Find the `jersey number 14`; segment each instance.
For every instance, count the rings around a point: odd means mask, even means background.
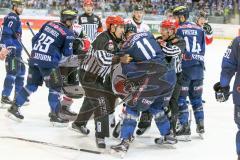
[[[197,37],[195,36],[193,36],[192,47],[190,47],[190,45],[188,37],[184,37],[184,39],[186,43],[186,50],[189,52],[196,53],[200,53],[201,51],[201,47],[199,43],[197,43]]]

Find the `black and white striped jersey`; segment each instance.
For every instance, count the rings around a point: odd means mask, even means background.
[[[118,44],[111,34],[107,31],[104,31],[106,32],[102,32],[93,42],[92,45],[92,49],[87,55],[83,61],[80,67],[82,69],[86,71],[94,74],[99,76],[103,78],[108,74],[110,73],[112,66],[112,59],[114,55],[115,52],[119,51]]]
[[[91,39],[92,42],[98,34],[98,33],[103,31],[102,24],[100,18],[96,15],[93,14],[90,16],[86,14],[83,14],[79,16],[79,23],[83,28],[83,30],[87,36]]]
[[[113,54],[106,52],[108,51],[100,50],[96,50],[92,49],[87,55],[85,59],[83,61],[80,67],[82,69],[95,75],[97,75],[103,78],[110,73],[112,64],[112,60]]]
[[[166,43],[165,46],[164,46],[160,44],[163,52],[164,53],[167,60],[168,61],[174,61],[175,69],[176,73],[178,73],[182,72],[182,55],[185,51],[186,45],[185,40],[179,37],[175,37],[171,38],[164,42]],[[157,40],[161,40],[162,39],[161,35],[160,37],[157,37]]]

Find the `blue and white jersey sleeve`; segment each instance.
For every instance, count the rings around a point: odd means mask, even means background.
[[[220,82],[221,86],[224,87],[229,85],[232,78],[237,71],[238,61],[239,57],[239,53],[238,53],[240,50],[239,46],[240,44],[240,37],[236,37],[231,43],[224,55],[222,61],[222,68]]]
[[[73,32],[68,32],[68,34],[67,34],[65,39],[63,48],[62,49],[62,54],[67,57],[73,54],[73,44],[74,36]]]

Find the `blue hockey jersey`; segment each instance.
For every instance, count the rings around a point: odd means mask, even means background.
[[[187,68],[192,66],[201,64],[202,66],[203,67],[204,67],[204,63],[205,47],[205,34],[202,28],[198,26],[194,23],[188,22],[183,22],[185,23],[181,23],[181,24],[177,31],[177,35],[178,35],[184,39],[186,43],[186,50],[184,54],[183,55],[182,68]]]
[[[62,55],[67,56],[65,57],[72,55],[73,50],[72,47],[74,38],[74,34],[72,30],[69,29],[61,23],[59,22],[46,22],[42,27],[37,34],[33,37],[32,42],[32,49],[30,61],[30,64],[45,68],[53,68],[57,67],[62,57]]]
[[[22,28],[20,19],[18,15],[12,12],[11,12],[6,16],[4,17],[3,26],[1,41],[0,43],[6,45],[4,46],[9,47],[11,46],[16,47],[16,56],[21,56],[22,47],[20,43],[18,42],[17,38],[21,39],[22,32]]]
[[[235,80],[233,88],[233,100],[234,104],[239,105],[240,105],[240,51],[240,36],[238,36],[232,41],[224,55],[222,61],[222,69],[221,73],[220,82],[221,86],[224,87],[229,85],[232,78],[235,74],[236,72]]]
[[[140,110],[148,108],[155,100],[160,98],[164,99],[168,99],[171,94],[175,84],[176,80],[176,75],[175,71],[174,64],[168,63],[166,62],[164,53],[162,51],[160,46],[155,39],[153,35],[149,32],[141,32],[133,35],[124,43],[120,53],[128,54],[134,59],[128,64],[122,64],[122,72],[126,77],[128,82],[135,84],[137,81],[137,87],[139,91],[137,98],[135,96],[137,95],[132,95],[133,99],[127,104],[131,106],[136,106],[141,108]],[[133,102],[136,100],[136,103]]]
[[[140,63],[138,62],[145,63],[143,62],[148,63],[149,60],[155,60],[160,62],[161,64],[165,57],[159,45],[156,41],[153,35],[149,32],[139,32],[141,33],[137,33],[128,39],[123,45],[121,52],[125,54],[129,54],[133,59],[130,64],[124,64],[122,65],[123,69],[123,74],[131,74],[129,73],[135,74],[133,73],[138,74],[136,71],[135,64]],[[145,70],[147,71],[147,67]]]

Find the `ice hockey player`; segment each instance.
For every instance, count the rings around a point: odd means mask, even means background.
[[[175,18],[180,22],[180,26],[177,31],[177,35],[181,37],[185,40],[186,44],[186,51],[183,55],[182,66],[183,79],[181,91],[178,102],[179,108],[179,121],[180,123],[177,129],[177,136],[183,140],[189,141],[191,133],[190,129],[189,118],[189,112],[188,108],[187,97],[189,96],[190,101],[193,109],[195,119],[197,126],[196,132],[200,134],[204,134],[204,114],[202,102],[203,83],[204,73],[203,73],[205,68],[204,66],[205,44],[205,33],[203,29],[194,23],[188,22],[189,13],[188,9],[184,6],[177,6],[173,11],[174,18]]]
[[[101,20],[98,16],[93,13],[94,10],[93,9],[94,5],[92,1],[93,0],[84,0],[83,2],[83,6],[84,12],[83,14],[79,16],[79,23],[83,28],[84,31],[87,36],[88,37],[89,37],[91,41],[93,41],[99,33],[103,32],[103,28]]]
[[[22,58],[22,47],[19,41],[21,41],[22,32],[22,28],[21,21],[19,17],[22,13],[23,12],[24,4],[22,0],[12,0],[11,3],[12,10],[11,11],[8,15],[4,17],[3,25],[2,36],[0,43],[1,44],[5,46],[10,52],[7,56],[5,61],[6,71],[6,75],[3,88],[1,101],[2,105],[3,106],[7,104],[10,105],[12,102],[9,97],[11,93],[14,86],[15,84],[15,97],[19,91],[20,91],[24,84],[25,67],[23,63],[21,62]]]
[[[148,32],[150,29],[148,25],[143,21],[144,15],[144,7],[140,4],[135,4],[133,8],[132,18],[130,19],[126,19],[125,21],[127,25],[126,28],[130,31],[134,31],[136,29],[131,25],[134,25],[136,27],[137,33],[140,32]],[[116,139],[119,135],[120,127],[120,124],[122,120],[120,120],[115,127],[113,131],[113,135]],[[140,114],[144,116],[140,116],[144,118],[147,116],[149,116],[151,117],[150,113],[147,112],[149,111],[145,111]],[[123,104],[123,108],[124,106],[126,104]]]
[[[7,48],[1,47],[0,48],[0,60],[5,60],[6,57],[9,52]]]
[[[20,92],[21,93],[17,95],[16,99],[12,105],[8,110],[9,117],[12,118],[19,120],[17,121],[24,119],[24,117],[19,111],[20,108],[26,100],[30,95],[32,93],[37,91],[38,87],[42,85],[43,80],[49,89],[48,101],[51,108],[50,121],[55,126],[66,126],[69,122],[59,117],[60,102],[60,98],[62,86],[62,78],[59,69],[59,62],[61,59],[62,55],[67,56],[72,55],[73,51],[72,45],[73,47],[74,34],[71,28],[75,19],[76,19],[77,15],[75,10],[65,9],[60,12],[60,22],[50,21],[44,24],[37,34],[33,37],[32,42],[32,48],[31,57],[29,60],[29,70],[27,84]]]
[[[232,91],[233,95],[234,111],[234,120],[238,128],[238,130],[236,136],[236,149],[238,156],[238,160],[240,160],[240,109],[240,86],[239,88],[240,80],[240,57],[239,52],[240,48],[239,43],[240,45],[240,38],[238,35],[231,43],[228,47],[223,57],[222,62],[222,68],[220,76],[220,82],[217,82],[214,86],[216,100],[219,102],[223,102],[227,101],[231,93],[230,92],[230,82],[233,76],[235,75],[235,80]]]
[[[94,114],[96,143],[98,148],[106,148],[105,137],[109,137],[109,120],[108,115],[114,111],[116,97],[112,91],[111,84],[108,79],[112,66],[112,64],[120,61],[123,62],[123,60],[128,60],[128,55],[121,57],[113,54],[119,51],[119,45],[122,40],[122,36],[124,32],[124,25],[125,23],[123,17],[113,15],[107,17],[106,22],[107,30],[103,32],[93,41],[92,46],[92,51],[88,52],[88,56],[84,59],[81,65],[79,74],[80,78],[80,82],[85,92],[86,97],[85,97],[77,118],[72,124],[72,129],[86,135],[91,131],[85,127],[92,114]]]
[[[161,36],[156,38],[161,47],[166,59],[168,62],[173,61],[175,62],[175,70],[177,77],[177,81],[171,98],[169,103],[168,110],[165,111],[168,112],[171,122],[171,127],[174,134],[175,136],[176,132],[176,129],[175,131],[177,121],[178,113],[178,98],[181,90],[182,78],[182,70],[181,65],[182,59],[182,55],[185,51],[186,44],[184,40],[180,37],[176,35],[177,28],[179,27],[179,22],[172,18],[168,18],[170,19],[163,20],[160,25],[160,32]],[[147,129],[151,124],[152,115],[148,112],[143,112],[141,116],[140,121],[138,125],[138,129],[136,132],[137,135],[142,135]]]
[[[127,152],[129,145],[131,139],[132,139],[135,128],[137,124],[137,120],[141,111],[148,110],[153,116],[157,126],[160,132],[163,137],[154,139],[156,144],[169,144],[171,145],[177,143],[177,141],[173,136],[170,131],[170,123],[164,109],[168,105],[176,80],[176,75],[172,61],[171,63],[166,62],[165,56],[162,51],[158,43],[150,32],[145,32],[135,33],[133,32],[129,34],[126,41],[123,45],[123,47],[120,52],[120,54],[129,54],[133,58],[131,62],[127,64],[121,64],[122,68],[122,74],[126,76],[126,81],[123,89],[122,90],[123,92],[127,92],[131,95],[131,99],[126,102],[126,106],[125,113],[123,117],[123,121],[121,129],[121,143],[117,145],[111,147],[111,149],[117,152]]]
[[[193,21],[198,25],[203,28],[203,29],[205,32],[205,40],[207,45],[211,44],[213,40],[213,31],[211,26],[208,22],[208,16],[207,12],[203,11],[198,11],[194,17],[195,17]]]
[[[71,120],[71,121],[76,119],[77,113],[71,110],[71,106],[73,102],[73,99],[77,99],[82,97],[83,95],[82,91],[82,87],[79,86],[79,82],[78,73],[79,69],[78,68],[81,62],[86,54],[90,48],[91,43],[89,38],[84,34],[82,26],[78,24],[74,24],[73,26],[73,30],[76,38],[74,39],[73,44],[73,55],[66,57],[63,56],[62,60],[61,60],[59,65],[61,74],[63,79],[63,90],[65,94],[62,99],[61,102],[60,116],[65,119]]]
[[[126,19],[126,20],[127,23],[131,23],[135,25],[137,28],[137,32],[146,32],[150,30],[149,26],[143,21],[144,13],[144,7],[140,4],[135,4],[133,8],[132,18],[130,19]]]

